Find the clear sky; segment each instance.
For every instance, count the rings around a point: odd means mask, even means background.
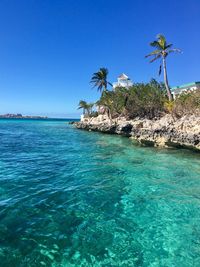
[[[170,85],[173,86],[200,80],[200,0],[170,0],[166,1],[154,0],[54,0],[0,0],[0,113],[14,113],[47,115],[51,117],[78,117],[77,105],[80,99],[94,101],[100,96],[89,84],[92,73],[96,71],[101,67],[107,67],[109,71],[109,81],[114,82],[119,74],[124,72],[135,82],[149,81],[152,77],[162,80],[158,76],[158,62],[150,64],[144,56],[151,51],[149,42],[155,39],[156,33],[163,33],[169,42],[173,42],[174,46],[183,50],[183,55],[171,55],[168,59],[168,71]]]

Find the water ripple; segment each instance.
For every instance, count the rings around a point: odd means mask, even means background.
[[[139,267],[200,267],[200,175],[199,154],[193,154],[185,150],[157,150],[153,148],[143,148],[132,145],[130,141],[125,138],[81,131],[74,129],[63,121],[55,120],[40,121],[0,120],[0,140],[1,144],[0,167],[0,267],[36,267],[40,266],[59,267],[81,266],[88,267],[132,266]]]

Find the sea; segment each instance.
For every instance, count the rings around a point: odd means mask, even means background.
[[[68,119],[23,120],[17,119],[0,119],[0,267],[7,267],[134,267],[200,267],[200,153],[183,149],[159,149],[151,147],[142,147],[125,137],[85,131],[76,129]]]

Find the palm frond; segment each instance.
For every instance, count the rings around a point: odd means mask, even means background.
[[[161,50],[162,49],[158,41],[154,41],[150,43],[150,46],[155,47],[159,50]]]
[[[174,45],[172,44],[166,44],[165,49],[165,50],[170,48]]]
[[[157,37],[155,38],[160,39],[166,42],[166,39],[164,35],[160,33],[155,36]]]
[[[111,83],[108,83],[107,78],[108,73],[108,69],[103,67],[104,68],[100,68],[99,71],[94,73],[91,79],[90,83],[93,83],[94,84],[93,88],[96,87],[97,87],[97,90],[101,92],[103,90],[107,91],[107,85],[110,84],[111,86]]]
[[[176,52],[177,53],[181,53],[182,51],[180,49],[174,48],[169,50],[166,52],[171,53]]]
[[[78,110],[81,109],[85,110],[86,109],[88,104],[87,103],[86,101],[82,100],[80,100],[78,106],[77,110],[78,108]]]
[[[151,63],[160,58],[162,56],[159,54],[157,55],[151,60],[150,59],[150,63]]]
[[[158,42],[161,48],[164,49],[165,49],[166,45],[166,39],[164,35],[162,34],[157,34],[156,38],[158,39]]]
[[[145,58],[150,57],[150,56],[160,54],[162,52],[159,50],[155,50],[149,54],[145,56]]]

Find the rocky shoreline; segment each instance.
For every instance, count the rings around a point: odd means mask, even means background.
[[[158,147],[183,147],[200,151],[200,117],[194,115],[190,116],[186,116],[179,119],[175,119],[170,115],[166,115],[161,118],[156,118],[152,120],[146,119],[137,118],[133,120],[126,120],[125,118],[121,118],[113,119],[111,123],[106,116],[100,115],[97,117],[89,118],[85,118],[79,122],[75,122],[74,124],[76,128],[91,131],[96,131],[111,134],[117,134],[125,136],[137,141],[143,145],[148,145]]]

